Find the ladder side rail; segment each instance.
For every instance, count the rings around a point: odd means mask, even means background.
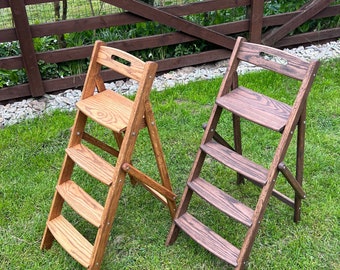
[[[296,161],[297,159],[295,171],[296,172],[295,177],[296,180],[300,185],[302,187],[303,178],[304,160],[305,139],[306,121],[306,105],[308,104],[304,103],[304,108],[301,114],[297,129],[297,142]],[[300,218],[301,210],[301,198],[296,193],[295,197],[294,208],[294,221],[296,222],[300,221],[301,217]]]
[[[239,63],[239,59],[237,57],[241,44],[245,39],[241,37],[236,39],[235,47],[230,57],[229,66],[227,72],[223,79],[217,95],[216,99],[224,95],[232,90],[233,86],[236,86],[235,81],[236,76],[237,72],[237,68]],[[216,127],[222,112],[222,108],[215,103],[212,110],[209,120],[204,131],[204,134],[200,143],[203,144],[213,139],[214,135],[216,132]],[[189,179],[194,179],[199,175],[196,173],[190,173]],[[196,156],[201,155],[202,151],[200,149]],[[196,171],[200,171],[201,165],[200,168]]]
[[[253,218],[253,226],[248,231],[241,249],[238,264],[243,266],[248,259],[257,233],[273,190],[279,171],[279,164],[283,161],[294,133],[295,128],[304,109],[303,105],[304,105],[314,80],[319,65],[319,61],[312,61],[306,74],[294,103],[291,113],[277,148],[267,176],[267,181],[262,190],[257,204],[255,210]]]
[[[145,110],[143,102],[145,95],[149,95],[151,88],[157,69],[157,63],[153,62],[146,62],[144,71],[139,82],[139,88],[138,88],[131,114],[120,149],[120,153],[116,163],[116,169],[112,178],[113,182],[109,189],[108,195],[105,204],[100,228],[99,228],[94,245],[94,254],[91,259],[90,268],[96,269],[98,264],[99,266],[102,261],[106,245],[108,240],[111,228],[117,211],[120,195],[122,191],[125,180],[126,174],[122,167],[124,163],[130,163],[135,144],[136,142],[143,119]]]
[[[96,85],[96,78],[98,75],[100,71],[101,67],[101,65],[96,62],[96,58],[98,57],[98,54],[100,47],[105,43],[101,41],[96,41],[91,56],[90,64],[88,69],[89,71],[86,75],[86,76],[83,88],[82,93],[81,99],[84,99],[93,95]]]
[[[245,38],[241,37],[238,37],[235,42],[235,46],[230,57],[228,68],[226,74],[223,79],[217,96],[216,99],[224,95],[230,91],[232,90],[233,80],[233,78],[237,72],[237,68],[239,64],[239,60],[237,56],[239,52],[241,45],[241,43],[245,41]]]
[[[98,92],[102,92],[106,90],[106,89],[103,78],[102,77],[99,73],[95,79],[96,85]]]
[[[242,155],[242,143],[241,124],[240,118],[238,115],[234,114],[232,114],[233,131],[234,147],[235,151],[239,154]],[[238,87],[238,76],[237,72],[234,72],[232,86],[233,90],[234,89]],[[245,182],[243,174],[237,173],[237,184],[244,184]]]
[[[84,86],[82,92],[81,99],[84,99],[93,95],[96,85],[96,79],[100,71],[101,67],[96,61],[100,47],[104,44],[102,41],[96,41],[93,50],[89,66],[89,71],[86,75]],[[81,111],[77,110],[77,111],[73,127],[72,126],[68,148],[80,143],[82,136],[84,132],[87,116],[82,113]]]
[[[241,42],[246,39],[239,37],[236,41],[234,50],[231,55],[229,63],[229,67],[226,74],[223,79],[217,97],[219,97],[229,92],[231,89],[233,81],[233,77],[236,72],[237,68],[239,62],[237,58],[237,53],[240,46]],[[205,129],[201,142],[203,144],[213,139],[216,132],[216,127],[220,117],[222,113],[222,108],[215,103],[212,110],[210,117]],[[189,182],[198,177],[205,160],[206,153],[199,148],[192,166],[187,182]],[[182,197],[174,217],[175,221],[187,211],[193,192],[188,186],[188,184],[186,184]],[[180,228],[173,221],[166,241],[166,245],[170,245],[174,243],[178,236]]]
[[[172,189],[164,154],[162,148],[161,142],[156,124],[156,121],[154,117],[150,100],[148,97],[145,101],[145,118],[149,135],[156,160],[156,162],[161,179],[162,185],[168,190],[172,193]],[[174,218],[177,207],[175,201],[176,197],[175,194],[172,198],[166,197],[168,204],[169,210],[172,218]]]
[[[97,64],[95,60],[97,56],[99,48],[102,42],[96,42],[91,57],[89,68],[90,72],[87,73],[82,94],[82,98],[84,98],[92,95],[94,91],[95,87],[95,78],[100,70],[100,65]],[[87,118],[84,114],[79,111],[77,111],[73,127],[71,131],[70,139],[67,147],[71,147],[77,144],[81,141],[82,136]],[[71,179],[72,172],[75,164],[73,160],[66,154],[63,161],[62,168],[58,180],[57,185],[59,185],[66,181]],[[63,203],[64,205],[64,200],[61,196],[56,189],[54,195],[48,217],[47,223],[61,214]],[[46,225],[41,244],[41,249],[47,249],[51,248],[54,238],[47,225]]]

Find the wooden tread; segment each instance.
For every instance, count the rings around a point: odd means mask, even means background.
[[[76,230],[64,217],[60,215],[54,219],[47,222],[48,228],[55,238],[66,251],[76,260],[85,267],[89,267],[91,257],[93,250],[93,245]]]
[[[84,218],[89,222],[98,228],[99,228],[104,207],[95,200],[79,186],[74,182],[69,180],[56,187],[59,193],[63,198],[78,214]]]
[[[240,253],[240,250],[206,226],[199,221],[187,212],[173,221],[187,234],[194,240],[203,247],[221,259],[236,267],[237,265],[237,260]]]
[[[279,132],[283,131],[286,124],[292,108],[288,105],[279,101],[273,99],[262,94],[255,92],[243,87],[238,87],[227,94],[217,99],[216,103],[221,106],[235,114],[263,126]]]
[[[79,101],[76,105],[78,109],[89,117],[97,122],[103,126],[108,128],[118,133],[125,131],[128,123],[133,105],[133,101],[111,90],[106,90],[95,95],[85,99]]]
[[[256,182],[259,186],[263,186],[266,182],[268,170],[260,165],[255,163],[222,145],[213,141],[209,142],[201,145],[200,148],[206,153],[212,157],[226,166],[232,169],[241,174],[251,181]]]
[[[84,170],[92,176],[108,186],[112,184],[112,179],[115,167],[106,161],[96,154],[91,150],[82,144],[79,144],[67,149],[66,148],[66,152],[74,162],[80,166]]]
[[[252,223],[253,210],[232,197],[213,185],[201,178],[197,178],[192,181],[188,182],[188,186],[196,193],[205,200],[218,209],[229,216],[247,226],[250,227]]]

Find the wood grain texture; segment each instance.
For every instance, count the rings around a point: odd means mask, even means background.
[[[276,131],[282,132],[285,126],[291,110],[290,106],[282,102],[278,101],[259,93],[255,92],[244,87],[238,87],[227,94],[217,99],[216,102],[219,105],[235,114],[251,121],[258,124]]]
[[[212,157],[226,166],[245,176],[245,177],[264,185],[266,181],[268,171],[263,167],[253,162],[233,151],[217,143],[211,141],[207,143],[201,145],[201,149]]]
[[[63,198],[78,214],[84,218],[93,225],[99,228],[101,220],[103,211],[103,206],[96,201],[79,186],[73,181],[69,180],[62,184],[57,186],[57,189],[59,193]]]
[[[256,65],[256,66],[282,74],[301,81],[305,77],[309,67],[309,63],[306,61],[290,54],[282,50],[276,48],[270,47],[263,45],[246,42],[243,42],[239,50],[237,57],[241,60]],[[275,57],[281,61],[275,61],[271,59],[273,57]],[[263,54],[269,55],[270,58],[266,58]]]
[[[60,215],[56,218],[50,221],[48,221],[47,225],[49,229],[52,233],[55,238],[66,251],[76,260],[85,267],[88,267],[90,260],[93,248],[92,244],[85,239],[64,217]]]
[[[80,101],[76,104],[79,110],[100,124],[118,133],[125,131],[129,120],[133,104],[133,102],[125,97],[118,94],[111,90],[107,90],[90,97]]]
[[[234,266],[237,266],[237,259],[240,251],[234,246],[203,224],[188,213],[186,213],[181,216],[175,220],[175,223],[186,233],[199,244],[212,253],[216,256]]]
[[[111,185],[114,171],[114,167],[85,146],[81,144],[79,144],[72,147],[66,149],[66,152],[72,159],[75,162],[83,169],[92,176],[108,186]]]
[[[197,178],[192,181],[188,182],[188,186],[196,193],[205,200],[218,209],[229,216],[238,221],[249,227],[252,223],[253,210],[221,190],[201,178]]]
[[[142,79],[144,68],[145,63],[138,58],[124,51],[114,48],[105,46],[101,46],[96,61],[102,65],[114,70],[119,70],[119,73],[127,77],[138,81]],[[128,62],[128,64],[123,64],[117,61],[119,58],[124,60]]]

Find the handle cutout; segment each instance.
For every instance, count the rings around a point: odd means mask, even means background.
[[[127,60],[115,55],[111,55],[111,59],[118,62],[130,67],[132,64],[131,62]]]
[[[282,65],[288,65],[288,61],[284,58],[274,55],[263,52],[261,52],[260,51],[259,56],[268,61],[270,61],[281,64]]]

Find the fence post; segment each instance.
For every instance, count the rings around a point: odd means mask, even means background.
[[[250,0],[250,7],[248,7],[248,11],[249,27],[249,41],[256,43],[261,43],[262,33],[263,22],[264,10],[264,0]]]
[[[25,7],[25,0],[10,0],[9,2],[11,9],[13,18],[15,25],[16,34],[19,41],[24,67],[26,71],[28,79],[30,92],[33,97],[41,96],[45,94],[44,88],[40,72],[34,47],[28,19]]]

